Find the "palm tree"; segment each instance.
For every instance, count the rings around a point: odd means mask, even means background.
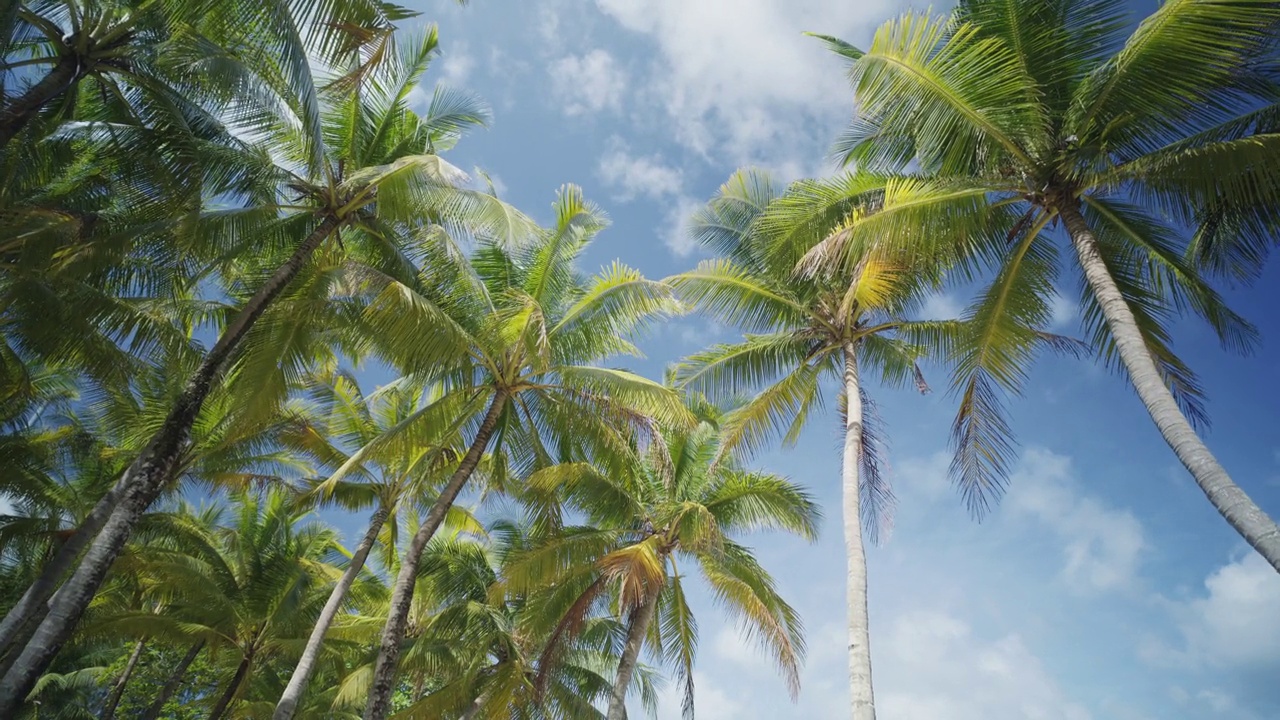
[[[452,143],[463,129],[485,119],[469,96],[438,92],[426,118],[407,110],[407,98],[437,48],[434,30],[413,42],[396,45],[389,38],[372,50],[383,58],[375,67],[360,62],[361,44],[337,88],[325,95],[324,125],[307,134],[295,131],[298,126],[309,129],[304,117],[296,125],[259,109],[242,118],[270,146],[273,164],[249,163],[272,180],[247,209],[213,214],[195,228],[202,236],[243,247],[254,242],[260,251],[287,250],[289,256],[268,272],[230,318],[150,442],[92,514],[81,534],[81,547],[94,539],[82,562],[65,584],[47,617],[0,686],[0,715],[17,704],[68,636],[139,517],[166,484],[203,403],[259,319],[304,269],[322,243],[337,238],[356,245],[372,245],[372,254],[399,258],[399,242],[408,237],[407,225],[434,221],[482,229],[493,234],[519,235],[525,220],[493,197],[454,186],[461,175],[434,153]],[[70,565],[76,555],[64,546],[64,565]],[[250,282],[262,275],[249,273]]]
[[[832,261],[855,265],[867,243],[888,241],[915,249],[971,230],[975,254],[995,260],[996,280],[970,313],[983,326],[968,343],[959,367],[966,390],[957,440],[965,446],[954,468],[967,493],[981,500],[1002,486],[1012,452],[1005,425],[980,398],[984,384],[1018,385],[1027,352],[994,353],[990,346],[1013,317],[1043,316],[1057,271],[1057,246],[1049,230],[1061,222],[1083,279],[1084,322],[1095,345],[1126,374],[1162,435],[1222,517],[1280,572],[1280,529],[1230,477],[1195,431],[1204,414],[1195,377],[1170,348],[1168,320],[1186,311],[1203,317],[1230,349],[1248,349],[1255,340],[1255,329],[1228,309],[1195,264],[1249,275],[1266,254],[1280,191],[1276,172],[1280,138],[1274,131],[1275,85],[1268,74],[1280,12],[1275,3],[1193,0],[1165,3],[1126,38],[1122,5],[1096,0],[1017,2],[966,0],[948,18],[909,13],[881,27],[866,53],[835,39],[827,41],[848,60],[859,113],[837,148],[843,160],[868,168],[895,170],[910,159],[918,162],[921,175],[899,183],[912,189],[887,206],[892,218],[829,240],[823,253]],[[919,229],[945,226],[951,231],[935,237]],[[957,203],[979,211],[958,215]],[[1019,340],[1024,348],[1035,341],[1026,333]],[[1189,241],[1181,227],[1197,228]],[[888,224],[902,231],[886,237]]]
[[[565,640],[553,663],[539,666],[554,617],[531,623],[530,614],[544,612],[546,607],[522,596],[499,591],[508,566],[530,547],[534,532],[527,522],[502,520],[483,533],[438,533],[424,551],[411,635],[413,643],[405,650],[404,670],[416,678],[409,704],[399,711],[409,716],[476,719],[485,717],[530,720],[570,717],[582,719],[603,717],[591,701],[607,696],[610,684],[607,674],[617,662],[613,642],[621,628],[610,618],[592,618],[577,636]],[[636,676],[644,697],[655,699],[653,674],[646,668]],[[537,687],[534,680],[541,671],[543,679]]]
[[[540,662],[540,684],[557,659],[563,644],[580,632],[593,610],[607,604],[626,622],[624,640],[605,701],[608,720],[626,718],[625,701],[644,644],[648,643],[658,657],[674,664],[684,687],[684,715],[692,717],[696,623],[687,604],[681,563],[695,564],[723,608],[761,641],[775,657],[794,696],[805,645],[799,617],[777,592],[772,579],[738,537],[753,530],[776,530],[815,539],[820,512],[807,493],[781,476],[746,470],[730,447],[717,409],[697,401],[692,408],[701,419],[693,428],[669,429],[647,447],[636,446],[629,458],[618,458],[602,468],[589,463],[565,463],[534,472],[527,483],[545,529],[552,530],[511,562],[503,587],[526,596],[540,610],[531,614],[532,621],[551,622],[550,627],[533,626],[550,636]],[[562,506],[585,520],[582,526],[561,528]]]
[[[304,650],[273,713],[274,720],[287,720],[293,716],[319,659],[324,638],[345,603],[347,594],[387,524],[391,531],[383,538],[384,547],[395,547],[399,524],[396,514],[416,504],[430,500],[429,486],[456,457],[456,452],[446,442],[429,442],[429,432],[448,424],[442,422],[415,435],[413,446],[378,446],[378,440],[404,422],[413,421],[423,403],[423,389],[400,382],[388,385],[365,397],[353,377],[343,372],[316,378],[310,393],[313,406],[298,420],[285,440],[335,471],[335,475],[317,484],[309,494],[314,502],[334,502],[348,510],[374,506],[366,531],[313,627]],[[463,513],[455,513],[454,524],[464,523]],[[354,445],[357,449],[349,454],[343,448]]]
[[[619,427],[647,424],[651,416],[675,423],[686,415],[676,396],[667,388],[629,372],[592,365],[613,355],[636,352],[628,338],[651,320],[675,309],[668,288],[617,262],[589,280],[578,273],[573,264],[605,222],[603,215],[572,186],[563,189],[555,205],[556,225],[524,244],[484,241],[468,260],[446,234],[438,234],[424,252],[420,279],[411,284],[387,279],[365,313],[375,351],[416,378],[438,378],[447,390],[425,413],[448,407],[452,428],[467,428],[467,448],[402,557],[365,714],[366,720],[383,720],[389,711],[397,664],[422,552],[481,460],[493,437],[496,475],[519,475],[563,455],[619,445]]]
[[[744,170],[731,177],[707,206],[695,216],[691,231],[700,241],[725,255],[668,280],[691,304],[750,333],[740,342],[718,345],[685,359],[675,371],[678,383],[716,398],[757,390],[758,394],[725,418],[722,441],[726,449],[753,449],[777,433],[789,444],[796,441],[814,409],[823,406],[823,379],[840,379],[838,401],[843,414],[842,504],[847,562],[849,657],[852,717],[874,718],[864,537],[874,539],[892,510],[893,494],[881,470],[882,447],[877,439],[874,408],[870,414],[864,377],[870,372],[886,386],[911,386],[929,392],[916,361],[926,355],[939,355],[963,333],[965,325],[956,321],[915,321],[907,319],[940,280],[941,265],[871,247],[855,266],[804,277],[796,272],[796,250],[778,238],[808,229],[787,226],[796,205],[817,182],[799,181],[785,196],[777,193],[766,175]],[[829,181],[862,199],[862,212],[873,214],[886,192],[882,178],[855,174]],[[843,234],[862,215],[830,218],[822,236]],[[1065,342],[1043,333],[1040,339],[1053,345]]]
[[[222,717],[242,694],[255,669],[283,651],[283,647],[304,632],[315,608],[324,602],[325,580],[338,572],[330,565],[338,547],[333,530],[315,523],[301,523],[302,513],[288,491],[276,489],[266,493],[238,493],[230,497],[231,523],[223,525],[219,510],[197,513],[181,509],[173,520],[183,531],[170,536],[171,542],[148,545],[138,551],[139,573],[150,586],[150,596],[164,600],[165,612],[122,614],[111,620],[111,626],[121,630],[131,629],[186,643],[203,642],[212,650],[238,658],[234,671],[211,700],[210,720]]]

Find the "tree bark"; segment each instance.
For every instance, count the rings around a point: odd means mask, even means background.
[[[1074,201],[1057,208],[1069,233],[1088,283],[1101,308],[1115,342],[1118,353],[1139,396],[1164,439],[1218,512],[1276,571],[1280,573],[1280,528],[1231,478],[1183,415],[1147,347],[1132,312],[1099,253],[1097,241]]]
[[[73,535],[64,542],[49,562],[43,567],[39,576],[0,622],[0,655],[13,651],[10,663],[25,645],[51,605],[50,599],[54,596],[63,577],[74,564],[78,556],[103,527],[123,495],[124,474],[97,503]],[[0,676],[8,672],[9,666],[7,662],[0,670]]]
[[[867,593],[867,569],[860,510],[860,462],[862,453],[863,413],[855,346],[848,344],[844,350],[844,391],[846,398],[846,416],[842,474],[842,506],[847,568],[846,586],[848,634],[848,659],[852,720],[874,720],[875,714],[869,634],[869,619]]]
[[[145,713],[140,720],[157,720],[162,712],[164,707],[177,691],[185,674],[204,646],[204,640],[193,645],[182,659]]]
[[[389,506],[381,505],[372,516],[367,531],[356,550],[348,567],[331,593],[313,629],[306,646],[283,694],[274,711],[273,720],[291,720],[304,693],[321,651],[324,638],[337,615],[351,586],[363,567],[369,554],[390,511]]]
[[[2,148],[30,122],[48,102],[64,92],[78,79],[79,62],[75,54],[68,54],[61,57],[48,73],[16,100],[0,110],[0,148]]]
[[[100,720],[112,720],[115,714],[116,709],[122,697],[127,684],[141,657],[146,645],[146,639],[137,642],[120,677],[115,682],[101,714]]]
[[[0,684],[0,717],[11,717],[73,631],[77,622],[106,576],[139,519],[168,483],[190,441],[190,433],[202,405],[229,358],[258,319],[275,299],[297,275],[314,252],[340,223],[335,217],[328,216],[312,231],[291,256],[254,295],[226,328],[186,386],[163,425],[121,479],[124,495],[76,569],[61,589],[47,616]]]
[[[253,657],[253,649],[251,645],[241,660],[231,681],[226,690],[210,712],[208,720],[221,720],[233,701],[251,666]]]
[[[507,399],[506,394],[499,390],[494,395],[487,411],[467,452],[430,510],[405,553],[393,592],[388,619],[381,637],[379,654],[363,720],[385,720],[390,711],[397,666],[405,627],[412,600],[421,554],[479,463],[497,424]]]
[[[640,606],[634,610],[630,620],[627,636],[612,689],[606,719],[611,720],[626,720],[627,716],[625,700],[640,654],[646,634],[656,612],[659,592],[659,588],[652,588],[648,596]]]

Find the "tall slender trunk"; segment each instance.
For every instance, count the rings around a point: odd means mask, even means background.
[[[413,596],[418,568],[423,550],[435,533],[460,492],[478,465],[496,427],[508,397],[503,391],[496,391],[474,438],[464,457],[428,513],[405,553],[392,595],[389,615],[381,637],[379,652],[363,720],[385,720],[391,709],[391,702],[402,639]]]
[[[324,638],[342,605],[346,595],[365,563],[367,558],[390,511],[389,507],[383,503],[372,515],[367,531],[356,550],[348,567],[331,593],[314,627],[299,661],[273,714],[273,720],[290,720],[305,690],[320,654]]]
[[[114,684],[112,690],[105,703],[100,720],[112,720],[115,714],[116,709],[122,697],[127,684],[141,657],[146,645],[146,640],[142,639],[136,643],[123,671]]]
[[[0,148],[2,148],[30,122],[48,102],[64,92],[76,81],[79,69],[79,61],[73,53],[61,57],[49,72],[21,96],[0,111]]]
[[[123,547],[138,520],[171,479],[182,453],[190,443],[190,432],[202,405],[229,358],[255,323],[272,302],[297,275],[314,252],[340,223],[329,215],[312,231],[291,256],[254,295],[229,324],[188,383],[162,426],[122,478],[124,495],[77,568],[60,590],[46,617],[13,666],[0,683],[0,717],[11,717],[67,639]]]
[[[626,716],[625,699],[636,667],[646,634],[656,612],[659,593],[658,588],[652,588],[643,603],[633,611],[628,627],[628,632],[612,689],[606,719],[611,720],[625,720]]]
[[[234,674],[230,683],[209,714],[208,720],[220,720],[229,708],[246,676],[252,663],[254,651],[252,645],[245,653]]]
[[[847,602],[849,683],[851,706],[851,717],[855,720],[874,720],[875,714],[869,634],[869,621],[867,591],[867,569],[860,509],[860,463],[862,454],[863,412],[855,347],[851,343],[844,348],[844,391],[846,398],[846,417],[842,472],[842,511],[847,560],[846,592]]]
[[[59,548],[52,559],[44,565],[39,576],[0,622],[0,655],[13,649],[12,655],[0,669],[0,676],[8,672],[9,666],[29,640],[51,605],[50,599],[54,596],[63,577],[74,564],[78,556],[103,527],[123,495],[124,474],[102,498],[101,498],[78,528]]]
[[[164,707],[177,691],[188,669],[204,647],[204,640],[193,645],[189,649],[140,720],[157,720],[162,712]]]
[[[1276,571],[1280,573],[1280,528],[1231,478],[1186,419],[1160,373],[1139,329],[1133,314],[1100,255],[1096,239],[1075,203],[1062,203],[1058,209],[1071,238],[1088,283],[1101,308],[1115,342],[1120,357],[1139,396],[1164,439],[1220,514]]]

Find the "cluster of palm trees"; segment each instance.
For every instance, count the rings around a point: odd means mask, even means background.
[[[0,439],[8,511],[0,521],[0,717],[624,718],[629,693],[652,708],[662,668],[673,670],[691,716],[697,632],[681,568],[696,567],[714,598],[772,653],[794,693],[805,649],[800,620],[742,538],[759,529],[815,537],[821,513],[801,486],[748,466],[751,453],[776,440],[792,442],[828,401],[841,410],[852,718],[874,718],[864,538],[874,540],[895,499],[882,471],[883,444],[866,382],[928,389],[920,363],[946,366],[958,401],[951,472],[972,512],[981,516],[1003,488],[1016,448],[1003,408],[1040,350],[1101,357],[1127,375],[1169,445],[1228,523],[1280,572],[1280,530],[1220,466],[1195,430],[1206,419],[1197,378],[1172,350],[1169,323],[1187,313],[1205,319],[1229,349],[1248,351],[1257,335],[1213,287],[1255,278],[1275,240],[1280,198],[1280,81],[1275,74],[1280,5],[1264,0],[1171,0],[1129,35],[1119,4],[1105,0],[965,0],[950,14],[909,13],[882,26],[866,50],[820,35],[847,62],[858,113],[836,145],[848,173],[778,187],[760,171],[738,171],[693,219],[692,233],[716,258],[660,281],[618,262],[587,275],[577,261],[608,220],[574,185],[561,188],[544,228],[440,157],[489,114],[478,98],[441,86],[424,110],[411,99],[437,50],[438,34],[397,28],[415,13],[379,0],[24,0],[1,15],[4,105],[0,110]],[[660,383],[615,366],[649,325],[695,309],[741,330],[742,338],[683,359]],[[1049,332],[1063,250],[1076,257],[1085,340]],[[985,284],[960,319],[918,318],[929,296],[955,282]],[[317,515],[330,507],[367,516],[348,547]],[[361,388],[352,367],[372,368],[395,379],[375,389]]]

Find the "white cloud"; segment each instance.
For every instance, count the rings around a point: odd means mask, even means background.
[[[603,182],[615,190],[615,198],[626,202],[639,196],[657,199],[669,196],[677,196],[683,194],[684,178],[680,169],[670,166],[659,155],[634,155],[622,140],[615,138],[610,143],[611,147],[600,159],[597,172]]]
[[[1125,587],[1134,579],[1146,542],[1141,524],[1131,512],[1108,507],[1095,497],[1081,495],[1071,476],[1069,459],[1041,449],[1026,450],[1010,480],[1011,491],[1005,502],[1012,512],[1032,517],[1054,532],[1063,543],[1063,561],[1062,576],[1071,590],[1079,592],[1104,591]]]
[[[595,0],[600,9],[619,24],[650,39],[657,46],[649,86],[670,119],[678,141],[701,154],[728,154],[732,162],[742,164],[782,157],[795,157],[802,146],[806,157],[823,150],[851,109],[851,94],[844,81],[840,62],[815,39],[802,36],[802,31],[813,30],[864,42],[872,29],[901,9],[894,0],[870,0],[854,3],[843,0],[818,0],[801,4],[783,0]]]
[[[891,688],[878,697],[878,713],[887,720],[976,720],[990,718],[1026,718],[1030,720],[1090,720],[1089,711],[1067,698],[1036,656],[1016,633],[994,638],[979,637],[966,622],[944,611],[918,611],[899,616],[889,631],[876,642],[882,686]]]
[[[1192,657],[1204,659],[1212,663],[1238,669],[1280,668],[1280,576],[1258,555],[1251,551],[1240,558],[1214,571],[1203,581],[1207,595],[1175,604],[1174,611],[1180,617],[1179,624]]]
[[[553,91],[564,107],[564,112],[570,116],[619,109],[627,82],[626,73],[608,51],[596,48],[582,55],[569,55],[553,61],[548,69],[552,79]]]
[[[927,297],[920,312],[920,318],[928,320],[946,320],[959,318],[964,309],[963,303],[952,295],[944,293],[936,293]]]
[[[1078,306],[1061,294],[1055,292],[1050,301],[1050,330],[1060,331],[1068,328],[1076,322],[1078,317]]]
[[[668,249],[675,255],[682,258],[691,255],[697,247],[697,242],[689,235],[689,222],[693,214],[701,207],[702,203],[691,197],[683,195],[672,200],[666,215],[666,230],[662,232],[661,237]]]
[[[688,257],[696,248],[696,242],[689,236],[688,221],[702,203],[686,192],[683,171],[670,165],[659,155],[634,155],[624,141],[616,137],[610,140],[610,149],[602,156],[597,167],[597,174],[605,184],[614,190],[614,198],[626,202],[642,196],[665,207],[664,224],[658,235],[665,246],[677,257]]]
[[[468,51],[468,46],[464,43],[457,43],[442,54],[442,82],[452,86],[458,87],[467,83],[476,65],[476,60]]]

